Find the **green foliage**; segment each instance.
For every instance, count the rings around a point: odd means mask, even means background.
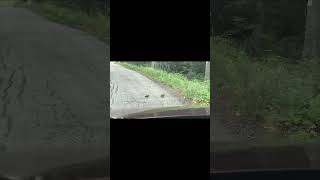
[[[301,51],[304,37],[306,1],[296,0],[280,0],[276,1],[272,0],[211,0],[211,3],[215,3],[216,7],[211,7],[211,11],[215,11],[213,19],[215,27],[215,36],[227,35],[228,37],[241,42],[246,51],[252,56],[265,56],[265,50],[273,52],[284,57],[297,58],[301,57]]]
[[[317,95],[316,97],[311,100],[310,105],[310,109],[308,113],[309,116],[312,120],[313,121],[318,124],[320,124],[320,95]]]
[[[270,56],[262,58],[257,61],[252,61],[239,46],[224,38],[216,37],[211,40],[211,57],[213,64],[214,81],[218,84],[224,84],[217,90],[222,94],[231,98],[233,106],[232,112],[238,112],[247,119],[253,119],[263,121],[272,121],[274,126],[285,132],[292,133],[297,132],[299,137],[307,137],[300,133],[304,130],[311,137],[320,135],[320,103],[319,78],[320,80],[319,64],[310,62],[306,62],[297,64],[288,64],[287,59],[275,56]]]
[[[151,65],[151,61],[129,61],[131,62],[127,62],[127,63],[139,66],[150,66]]]
[[[204,61],[184,61],[180,62],[170,61],[165,61],[163,62],[156,62],[156,66],[155,68],[166,71],[172,73],[178,73],[183,75],[189,79],[194,79],[203,80],[204,78],[205,72],[205,68],[206,62]],[[151,61],[131,61],[133,62],[128,62],[128,63],[140,66],[151,66]]]
[[[259,120],[276,127],[277,131],[283,132],[295,140],[302,141],[320,135],[320,68],[319,59],[308,60],[301,58],[304,44],[306,9],[306,1],[294,0],[213,0],[217,6],[214,8],[215,12],[213,19],[215,37],[211,40],[211,59],[214,63],[214,82],[216,82],[220,95],[228,97],[232,104],[232,111],[245,117],[245,119],[252,119]]]
[[[31,7],[32,10],[44,16],[53,21],[60,22],[58,23],[66,24],[90,33],[96,36],[103,41],[108,42],[110,38],[110,30],[109,17],[100,13],[94,15],[90,15],[80,10],[68,8],[62,6],[55,3],[48,2],[44,2],[39,4],[33,4]]]
[[[49,3],[53,4],[67,8],[75,10],[80,10],[88,14],[89,15],[93,15],[101,13],[105,15],[106,15],[107,11],[110,7],[110,0],[34,0],[35,2],[40,3]]]
[[[246,32],[250,33],[246,30],[261,23],[264,30],[267,34],[274,34],[276,37],[288,35],[290,36],[299,34],[304,31],[305,15],[305,9],[306,5],[305,1],[295,0],[280,0],[276,1],[270,0],[210,0],[212,1],[216,1],[216,4],[220,4],[220,8],[215,12],[216,16],[222,17],[224,21],[216,22],[217,26],[223,26],[219,28],[216,35],[224,34],[231,31],[239,32],[232,35],[241,36],[240,32],[241,33]],[[259,7],[259,3],[263,3],[262,7]],[[262,20],[261,15],[265,15]]]
[[[18,2],[18,0],[0,0],[0,7],[6,7],[15,6]]]
[[[167,85],[178,91],[183,96],[192,101],[193,104],[205,105],[209,105],[210,101],[210,82],[208,81],[202,81],[194,79],[193,80],[187,79],[184,75],[177,73],[172,73],[158,69],[156,69],[149,67],[145,66],[141,66],[141,64],[145,64],[144,63],[136,62],[135,63],[140,65],[133,65],[133,63],[132,62],[128,63],[121,62],[120,64],[130,69],[132,69],[145,75],[151,78],[159,81],[166,85]]]
[[[301,141],[301,143],[310,141],[311,137],[312,138],[314,137],[309,133],[305,131],[298,131],[294,133],[289,135],[289,138],[293,141],[297,143],[300,143]]]

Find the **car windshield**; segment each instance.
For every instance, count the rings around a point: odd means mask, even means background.
[[[128,114],[151,110],[165,111],[171,107],[193,108],[194,107],[209,107],[210,93],[210,62],[206,61],[190,61],[186,62],[160,61],[139,61],[133,62],[120,61],[116,62],[110,62],[110,116],[114,118],[118,118]]]
[[[214,119],[211,119],[211,167],[212,171],[227,170],[235,171],[240,170],[282,169],[313,168],[320,169],[320,45],[320,1],[314,0],[288,2],[284,0],[275,1],[261,0],[247,0],[243,1],[233,0],[211,0],[211,28],[211,61],[213,65],[213,110]]]

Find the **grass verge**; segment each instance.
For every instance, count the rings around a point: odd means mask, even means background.
[[[127,68],[138,72],[152,79],[153,79],[157,80],[166,85],[178,91],[183,96],[186,98],[191,100],[193,105],[194,104],[200,105],[204,105],[206,106],[210,104],[210,81],[190,80],[188,79],[182,75],[177,73],[169,73],[165,71],[156,69],[150,67],[140,66],[130,64],[123,62],[116,62],[119,64]]]
[[[277,56],[264,57],[254,60],[249,57],[242,48],[231,41],[220,37],[216,37],[211,40],[211,52],[214,70],[214,80],[218,85],[220,94],[230,98],[229,100],[232,105],[232,113],[242,117],[238,119],[251,119],[255,122],[268,127],[278,133],[282,133],[297,141],[307,141],[308,139],[320,136],[320,63],[316,61],[310,61],[302,60],[298,63],[289,63],[288,59]]]
[[[45,17],[50,20],[56,22],[63,24],[79,29],[95,36],[99,39],[109,44],[110,42],[110,18],[107,16],[100,13],[94,16],[90,16],[83,12],[79,10],[75,10],[63,7],[53,4],[49,2],[45,2],[41,3],[33,3],[25,6],[30,9],[34,12],[40,15]]]
[[[14,6],[17,2],[17,0],[0,0],[0,7],[10,7]]]

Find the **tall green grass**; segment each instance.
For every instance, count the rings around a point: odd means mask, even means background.
[[[232,41],[219,37],[211,39],[211,58],[213,65],[214,81],[218,84],[223,84],[218,91],[225,96],[228,96],[232,105],[232,112],[239,114],[245,118],[265,123],[276,128],[281,132],[292,133],[292,137],[306,139],[320,134],[320,76],[320,63],[301,60],[300,64],[288,64],[286,60],[277,56],[264,57],[257,60],[252,60],[241,47],[235,44]]]
[[[100,13],[90,16],[84,12],[63,7],[57,5],[49,2],[45,2],[41,3],[34,3],[28,7],[35,12],[49,19],[49,20],[68,25],[72,27],[80,29],[91,34],[95,36],[101,40],[109,43],[110,39],[110,19],[107,15]]]
[[[17,2],[17,0],[0,0],[0,7],[7,7],[14,6]]]
[[[148,77],[159,81],[166,85],[167,85],[176,90],[183,96],[192,101],[193,104],[205,105],[209,105],[210,101],[210,84],[209,80],[205,81],[195,80],[197,79],[191,80],[180,74],[176,73],[169,73],[165,71],[156,69],[150,67],[140,66],[130,64],[123,62],[122,62],[118,64],[120,64],[125,67],[129,69],[131,69],[141,73]]]

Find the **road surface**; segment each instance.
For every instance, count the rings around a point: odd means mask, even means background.
[[[0,14],[0,174],[3,173],[12,175],[27,174],[40,168],[44,169],[51,167],[95,158],[109,155],[109,124],[106,112],[107,107],[106,102],[107,93],[105,87],[107,70],[106,66],[109,49],[106,44],[80,31],[48,21],[44,18],[34,14],[27,9],[7,7],[0,7]]]
[[[165,86],[155,82],[146,77],[139,73],[129,69],[125,68],[118,64],[111,62],[110,65],[110,116],[116,118],[128,114],[148,110],[157,108],[168,107],[180,106],[184,105],[184,101],[171,89]],[[165,97],[161,97],[162,94]]]

